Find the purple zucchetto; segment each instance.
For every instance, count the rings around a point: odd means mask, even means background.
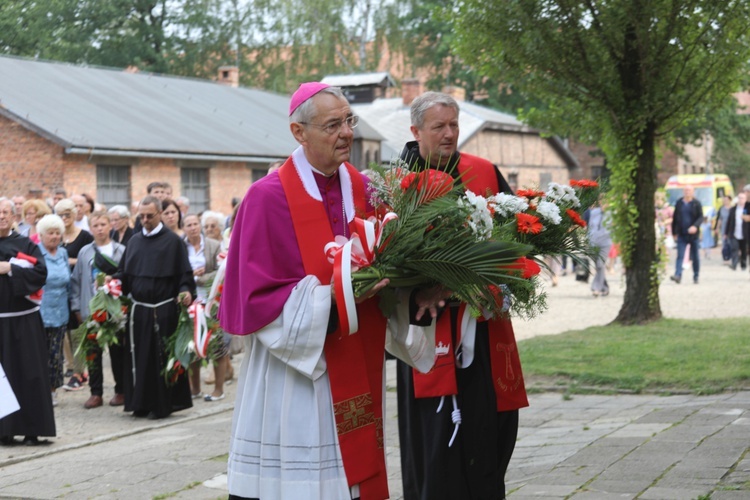
[[[322,90],[331,86],[320,82],[307,82],[300,84],[298,89],[294,93],[291,98],[289,112],[290,117],[296,109],[306,101],[311,98]]]

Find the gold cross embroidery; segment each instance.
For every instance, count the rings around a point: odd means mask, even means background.
[[[352,427],[356,428],[358,425],[358,418],[366,413],[364,408],[357,408],[355,401],[349,401],[349,411],[343,413],[344,420],[351,420]]]

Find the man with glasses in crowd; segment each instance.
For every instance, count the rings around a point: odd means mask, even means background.
[[[134,416],[154,419],[163,418],[172,413],[192,406],[189,386],[186,374],[180,375],[174,384],[167,386],[163,373],[168,358],[164,348],[167,338],[176,330],[179,314],[178,302],[186,306],[191,304],[196,293],[192,270],[185,246],[179,237],[161,223],[161,201],[153,196],[146,196],[138,206],[138,217],[142,224],[141,230],[135,233],[129,241],[115,277],[122,280],[122,292],[131,295],[132,301],[125,343],[124,377],[125,381],[125,411],[134,411]]]

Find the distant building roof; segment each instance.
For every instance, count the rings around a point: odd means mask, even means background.
[[[329,75],[323,78],[321,82],[326,83],[332,86],[343,87],[353,87],[369,85],[377,85],[385,87],[396,87],[395,82],[388,72],[377,72],[373,73],[361,73],[345,75]]]
[[[5,116],[64,146],[69,153],[76,153],[247,161],[263,161],[287,157],[298,145],[289,131],[287,113],[290,97],[256,89],[236,88],[209,81],[48,62],[1,56],[0,61],[0,114]]]

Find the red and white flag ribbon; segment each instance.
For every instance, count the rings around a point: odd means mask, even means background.
[[[122,282],[118,279],[112,279],[109,283],[105,283],[100,289],[101,290],[115,298],[119,298],[122,294]]]
[[[188,313],[194,324],[194,342],[196,354],[201,358],[206,358],[208,353],[208,348],[212,332],[207,326],[205,312],[203,304],[197,301],[188,307]]]
[[[384,227],[389,222],[398,218],[394,212],[389,212],[381,220],[371,216],[368,220],[355,218],[353,222],[354,226],[353,234],[350,239],[340,236],[336,236],[333,242],[328,243],[324,249],[327,258],[334,266],[334,288],[339,316],[339,320],[343,331],[352,334],[358,330],[358,322],[355,299],[351,277],[352,273],[364,267],[371,265],[375,258],[375,252],[380,247]]]

